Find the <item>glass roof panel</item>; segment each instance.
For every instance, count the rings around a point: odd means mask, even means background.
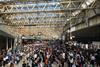
[[[63,7],[59,6],[61,4],[57,1],[62,1],[60,0],[49,0],[52,2],[50,3],[40,3],[26,2],[18,2],[14,3],[17,4],[13,6],[15,6],[19,9],[17,10],[29,10],[27,11],[32,10],[42,10],[44,7],[45,9],[44,10],[55,10],[53,9],[57,10]],[[23,7],[22,9],[20,8]],[[28,8],[27,9],[27,7],[28,7]]]

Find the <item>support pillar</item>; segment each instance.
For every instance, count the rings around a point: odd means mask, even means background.
[[[6,50],[8,50],[8,36],[6,39]]]
[[[13,40],[11,38],[11,49],[13,49]]]

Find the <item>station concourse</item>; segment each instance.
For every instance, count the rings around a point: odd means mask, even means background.
[[[0,67],[100,67],[100,0],[0,0]]]

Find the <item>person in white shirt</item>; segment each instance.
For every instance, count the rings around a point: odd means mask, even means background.
[[[74,60],[72,56],[70,56],[69,60],[70,64],[70,67],[72,67]]]
[[[65,53],[63,51],[62,56],[62,58],[65,59]]]
[[[90,55],[91,62],[90,63],[93,67],[95,63],[95,56],[94,55]]]

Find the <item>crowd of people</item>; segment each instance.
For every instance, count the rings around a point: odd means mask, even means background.
[[[18,62],[22,62],[20,67],[100,67],[100,50],[98,49],[90,49],[88,48],[87,50],[87,46],[85,49],[85,47],[83,48],[81,44],[79,46],[79,43],[69,42],[65,44],[60,40],[54,40],[50,41],[47,41],[49,42],[43,45],[43,42],[42,45],[41,43],[42,42],[38,43],[40,42],[37,43],[41,45],[38,45],[34,46],[36,43],[34,44],[27,44],[22,46],[25,46],[22,51],[18,50],[14,51],[14,52],[11,50],[6,51],[2,51],[2,54],[0,51],[0,57],[2,56],[2,60],[0,59],[0,61],[1,65],[5,66],[5,65],[10,63],[10,67],[14,67],[14,64],[21,64]]]
[[[10,66],[8,67],[13,67],[14,64],[18,64],[22,58],[23,54],[23,53],[18,50],[19,51],[13,51],[13,49],[8,49],[10,50],[2,50],[0,53],[0,67],[2,66],[3,67],[7,67],[8,64]]]
[[[85,47],[83,48],[82,48],[80,43],[80,45],[76,45],[78,44],[77,42],[75,46],[74,43],[68,43],[67,46],[67,50],[66,54],[68,55],[67,58],[68,67],[100,67],[100,51],[98,49],[94,49],[88,48],[87,50],[87,45],[85,49]]]
[[[51,47],[49,49],[52,49],[50,50],[47,49],[49,48],[47,46],[45,50],[37,49],[32,56],[32,54],[30,54],[31,56],[32,63],[32,67],[67,67],[65,66],[70,67],[99,67],[100,65],[100,51],[95,49],[89,49],[85,48],[85,49],[83,48],[79,45],[74,45],[74,43],[70,43],[66,44],[66,45],[61,42],[62,41],[57,40],[53,42],[51,42],[47,45],[49,46],[50,45]]]
[[[27,67],[27,63],[30,64],[31,67],[59,67],[59,66],[63,67],[64,65],[64,60],[61,62],[63,63],[59,62],[63,59],[64,59],[65,59],[65,55],[63,47],[61,47],[61,43],[58,41],[54,41],[54,42],[46,44],[47,45],[49,45],[44,47],[40,48],[42,47],[36,48],[35,49],[35,50],[31,52],[26,55],[27,60],[26,64],[24,60],[22,66],[25,67]]]

